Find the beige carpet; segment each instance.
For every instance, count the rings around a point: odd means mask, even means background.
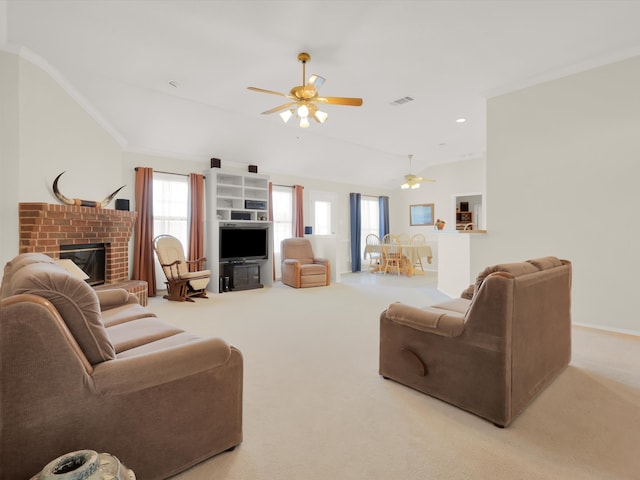
[[[329,287],[297,290],[278,284],[272,288],[223,294],[188,304],[152,299],[149,306],[162,318],[200,335],[221,337],[241,348],[245,362],[244,415],[244,442],[232,452],[223,453],[173,478],[181,480],[264,479],[342,480],[361,479],[577,479],[640,479],[640,339],[574,327],[573,361],[569,368],[507,429],[500,429],[473,415],[378,376],[378,315],[390,302],[399,301],[424,306],[444,298],[436,289],[433,273],[408,279],[364,273],[343,276],[343,282]]]

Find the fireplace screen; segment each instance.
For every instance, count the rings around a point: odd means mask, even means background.
[[[81,245],[60,245],[60,259],[70,259],[74,263],[90,277],[85,281],[93,286],[100,285],[105,283],[105,279],[106,251],[105,244],[85,244]]]

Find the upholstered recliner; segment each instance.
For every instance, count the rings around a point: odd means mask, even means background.
[[[0,480],[29,479],[51,461],[69,452],[87,449],[114,454],[141,479],[165,479],[214,455],[234,447],[242,441],[242,413],[243,359],[239,350],[218,338],[200,338],[157,318],[152,312],[138,304],[135,296],[120,288],[98,292],[42,254],[22,254],[5,266],[0,297]]]
[[[327,259],[315,257],[313,251],[310,241],[304,238],[288,238],[281,241],[282,263],[282,283],[295,288],[300,288],[330,285],[330,263]]]
[[[510,424],[528,405],[569,363],[571,356],[571,288],[572,270],[570,262],[552,256],[520,263],[502,264],[487,268],[477,278],[476,283],[463,292],[463,297],[425,308],[418,308],[398,303],[390,305],[380,316],[380,344],[379,373],[383,376],[445,401],[504,427]]]
[[[191,297],[207,298],[206,289],[210,281],[211,271],[203,269],[206,258],[201,258],[194,260],[186,260],[182,244],[178,239],[170,235],[159,235],[154,240],[154,249],[166,278],[167,294],[163,298],[176,301],[193,301]],[[196,265],[196,271],[189,271],[189,265]]]

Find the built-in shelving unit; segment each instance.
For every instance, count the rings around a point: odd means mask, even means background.
[[[215,212],[218,220],[249,221],[268,221],[268,177],[256,174],[243,174],[212,172],[215,177]]]
[[[457,211],[456,214],[456,230],[473,230],[473,224],[474,222],[473,217],[473,213],[468,211]]]
[[[272,223],[268,221],[269,201],[269,177],[264,175],[211,168],[206,173],[207,223],[206,227],[207,233],[205,240],[205,255],[207,259],[207,266],[211,271],[211,281],[208,287],[211,293],[219,293],[219,278],[225,276],[225,270],[228,264],[220,261],[220,227],[249,226],[253,224],[268,229],[268,259],[255,260],[250,263],[257,267],[250,271],[258,272],[260,285],[271,286],[273,282],[273,234]]]

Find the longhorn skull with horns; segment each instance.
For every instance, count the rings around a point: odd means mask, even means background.
[[[115,191],[101,202],[95,201],[76,199],[70,199],[65,196],[61,194],[58,188],[58,184],[59,178],[66,172],[61,172],[55,179],[53,183],[53,191],[56,197],[63,203],[69,205],[88,207],[102,208],[107,206],[113,199],[120,190],[127,185],[124,185]]]

